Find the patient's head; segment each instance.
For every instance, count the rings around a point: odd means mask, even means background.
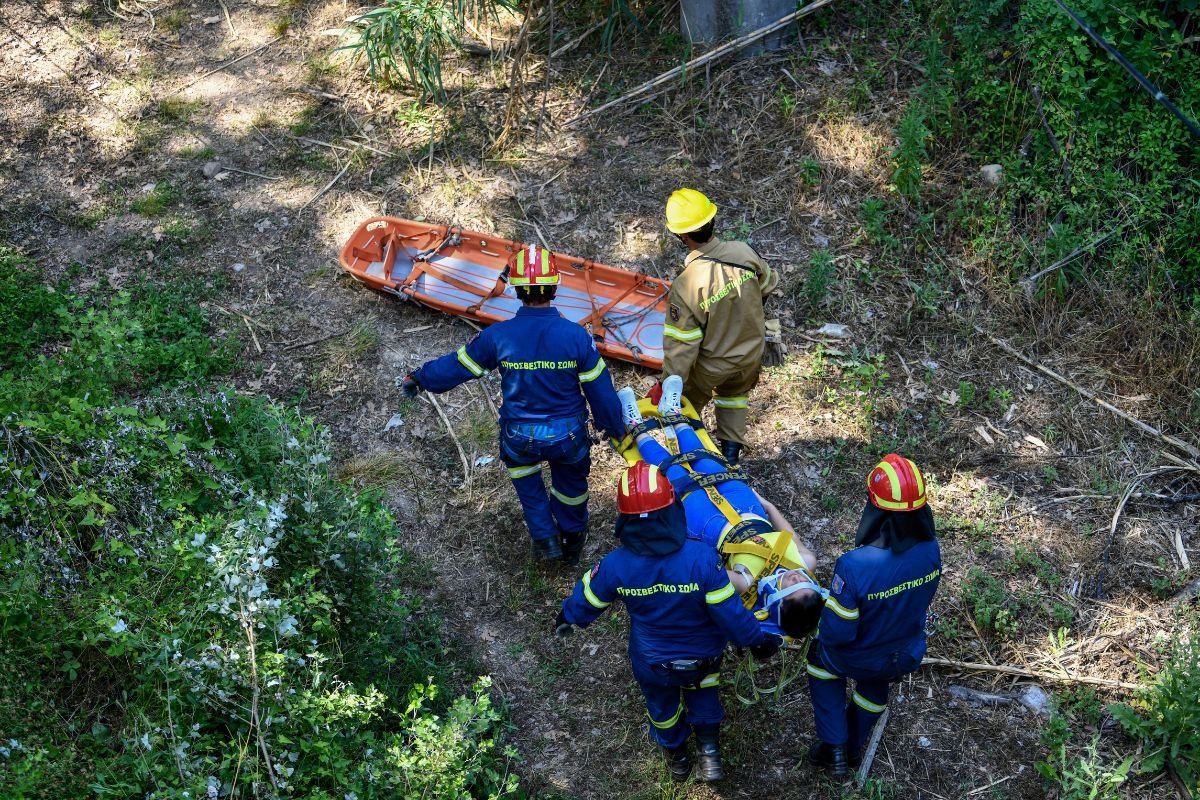
[[[824,598],[814,589],[802,589],[784,598],[780,606],[780,627],[786,635],[794,639],[802,639],[816,629],[825,603]]]

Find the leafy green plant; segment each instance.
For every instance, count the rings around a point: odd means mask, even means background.
[[[960,381],[957,389],[958,401],[957,403],[960,408],[966,408],[970,407],[974,404],[976,395],[976,386],[973,382],[967,381]]]
[[[962,585],[962,592],[964,600],[970,608],[973,618],[981,628],[991,630],[1001,636],[1009,636],[1018,630],[1021,611],[1020,604],[1003,583],[977,567],[972,567]]]
[[[898,143],[892,154],[892,182],[899,194],[913,204],[918,204],[920,197],[924,165],[928,159],[927,141],[931,134],[925,123],[926,113],[923,101],[913,100],[909,106],[896,129]]]
[[[146,194],[130,203],[130,208],[133,212],[146,217],[158,217],[180,202],[181,194],[178,188],[166,181],[160,181]]]
[[[818,250],[811,254],[803,287],[803,295],[809,306],[814,309],[821,307],[827,302],[830,287],[835,276],[835,266],[832,255],[826,250]]]
[[[811,157],[804,157],[799,163],[800,176],[803,183],[808,186],[816,186],[820,184],[821,180],[821,167],[820,162]]]
[[[1098,754],[1098,740],[1093,740],[1082,757],[1069,754],[1065,741],[1059,742],[1052,747],[1048,760],[1035,762],[1035,766],[1043,777],[1056,786],[1060,800],[1117,800],[1124,795],[1118,789],[1127,779],[1135,757],[1130,756],[1114,768],[1107,764]]]
[[[372,80],[382,85],[404,81],[419,89],[424,98],[445,99],[445,92],[442,79],[442,63],[446,54],[460,45],[466,18],[496,13],[498,9],[514,9],[516,4],[510,0],[386,0],[386,4],[351,19],[351,27],[342,32],[352,41],[336,49],[349,51],[355,60],[365,59],[367,73]]]
[[[1126,733],[1142,741],[1144,754],[1138,767],[1140,773],[1156,773],[1170,766],[1187,786],[1196,786],[1200,778],[1200,649],[1194,641],[1178,643],[1168,662],[1157,676],[1151,688],[1147,690],[1132,704],[1109,705],[1109,712],[1120,722]]]

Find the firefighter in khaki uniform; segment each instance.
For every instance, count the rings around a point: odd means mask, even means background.
[[[678,375],[685,379],[684,394],[699,412],[711,399],[716,407],[715,432],[727,462],[736,465],[745,442],[748,395],[758,382],[766,332],[762,298],[774,290],[778,277],[750,245],[737,241],[725,242],[712,235],[717,207],[699,191],[685,188],[673,192],[666,204],[667,226],[689,250],[683,269],[673,281],[668,299],[668,317],[665,322],[663,376]]]

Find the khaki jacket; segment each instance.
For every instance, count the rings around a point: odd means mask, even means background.
[[[664,375],[680,375],[686,379],[698,359],[703,360],[707,369],[717,372],[732,371],[759,363],[764,345],[763,297],[775,289],[778,277],[751,246],[742,242],[726,242],[714,238],[688,254],[683,269],[672,283],[664,329]]]

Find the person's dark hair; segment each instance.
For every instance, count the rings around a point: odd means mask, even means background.
[[[794,594],[783,599],[780,608],[780,626],[786,635],[794,639],[801,639],[807,636],[817,627],[825,601],[818,593]]]
[[[523,305],[553,301],[556,295],[557,286],[547,285],[540,286],[522,286],[514,287],[517,295]]]
[[[692,241],[698,244],[703,244],[709,242],[713,236],[715,225],[715,218],[696,230],[688,232],[684,235],[688,236]]]

